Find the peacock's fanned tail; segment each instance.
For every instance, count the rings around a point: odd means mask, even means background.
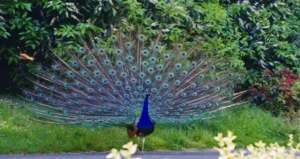
[[[38,116],[37,120],[46,121],[53,123],[80,124],[88,126],[99,127],[113,125],[120,125],[134,122],[136,118],[136,112],[142,108],[146,91],[151,93],[149,100],[149,115],[156,123],[175,124],[182,124],[210,118],[224,109],[241,104],[232,102],[244,92],[234,93],[234,85],[245,77],[238,73],[231,72],[226,61],[209,56],[199,49],[200,42],[188,43],[184,42],[170,45],[163,40],[161,32],[156,35],[143,35],[141,28],[127,31],[117,31],[107,39],[94,38],[90,41],[82,39],[82,46],[76,51],[69,51],[65,59],[55,54],[52,67],[39,67],[34,77],[29,77],[35,88],[31,90],[23,88],[24,92],[23,98],[35,103],[24,105]]]

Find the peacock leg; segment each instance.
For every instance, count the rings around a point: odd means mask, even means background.
[[[143,137],[142,142],[142,152],[144,152],[144,149],[145,137]]]

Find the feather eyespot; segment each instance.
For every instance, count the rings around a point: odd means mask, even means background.
[[[169,86],[170,85],[166,83],[163,85],[164,88],[168,88]]]
[[[140,74],[141,79],[142,78],[146,76],[145,75],[142,71]]]
[[[143,53],[144,56],[148,55],[150,53],[146,50],[144,50]]]
[[[147,79],[146,82],[147,84],[151,84],[151,80],[149,79]]]
[[[157,88],[153,88],[152,87],[151,92],[157,92]]]
[[[122,78],[123,77],[126,77],[127,75],[127,74],[123,72],[124,73],[121,73]]]
[[[174,73],[170,73],[168,74],[169,78],[170,78],[174,77]]]
[[[117,37],[116,36],[112,36],[111,38],[113,42],[116,42],[117,41]]]
[[[116,53],[118,55],[122,54],[122,52],[119,48],[118,50],[117,48]]]
[[[105,85],[106,83],[107,85],[108,81],[107,79],[103,79],[102,81]]]
[[[131,79],[132,83],[136,83],[138,81],[134,78]]]
[[[181,68],[181,64],[176,64],[176,68],[179,69]]]
[[[79,48],[80,53],[85,53],[86,52],[86,48],[82,47]]]
[[[151,74],[153,72],[153,68],[149,68],[148,70]]]
[[[143,87],[142,86],[138,86],[138,90],[142,91],[143,89]]]
[[[139,38],[142,42],[143,41],[145,40],[145,36],[141,34],[140,36],[139,34]]]
[[[121,86],[122,84],[122,82],[121,81],[117,81],[116,84],[116,85]]]
[[[182,44],[178,44],[177,47],[177,49],[182,49]]]
[[[144,61],[143,64],[144,66],[148,66],[148,62]]]
[[[196,62],[192,62],[191,66],[192,64],[192,67],[194,67],[198,64]]]
[[[126,44],[127,49],[130,49],[132,45],[130,44],[132,43],[128,42]]]
[[[99,49],[99,51],[101,54],[105,53],[105,50],[103,49]]]
[[[205,78],[204,77],[204,75],[202,74],[198,77],[201,79]]]

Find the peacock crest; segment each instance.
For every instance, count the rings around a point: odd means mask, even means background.
[[[27,108],[38,115],[38,120],[56,123],[62,123],[98,127],[118,125],[134,123],[137,118],[141,119],[146,108],[151,121],[160,124],[167,124],[171,125],[186,124],[216,116],[224,109],[240,104],[232,102],[244,92],[234,93],[235,84],[243,80],[244,75],[233,71],[229,69],[229,64],[226,60],[216,58],[203,52],[200,48],[201,42],[197,41],[176,43],[170,44],[163,39],[163,34],[160,30],[156,35],[144,32],[139,27],[123,31],[115,30],[108,38],[92,38],[88,40],[81,39],[82,46],[73,51],[67,51],[66,57],[55,55],[51,66],[39,66],[33,77],[28,77],[34,85],[34,89],[22,88],[24,92],[23,98],[35,103],[31,105],[26,104]],[[141,113],[141,117],[135,115]]]

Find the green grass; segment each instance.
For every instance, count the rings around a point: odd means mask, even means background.
[[[8,154],[47,153],[74,152],[108,151],[112,148],[119,148],[130,140],[127,138],[126,129],[116,127],[112,128],[98,129],[85,128],[67,125],[57,125],[41,123],[30,120],[30,113],[25,109],[18,107],[11,109],[11,104],[0,102],[0,154]],[[218,118],[200,122],[189,126],[181,127],[167,127],[157,126],[155,132],[146,139],[145,148],[146,151],[159,150],[179,150],[202,149],[210,149],[218,144],[213,138],[219,132],[227,133],[228,130],[232,130],[237,137],[236,142],[238,147],[243,147],[252,143],[262,140],[267,143],[276,142],[283,144],[287,143],[288,139],[288,134],[294,134],[296,139],[300,138],[297,126],[286,123],[280,118],[274,118],[268,113],[258,108],[251,106],[243,106],[241,107],[229,110],[227,115]],[[134,139],[134,143],[138,142],[141,146],[141,141]]]

